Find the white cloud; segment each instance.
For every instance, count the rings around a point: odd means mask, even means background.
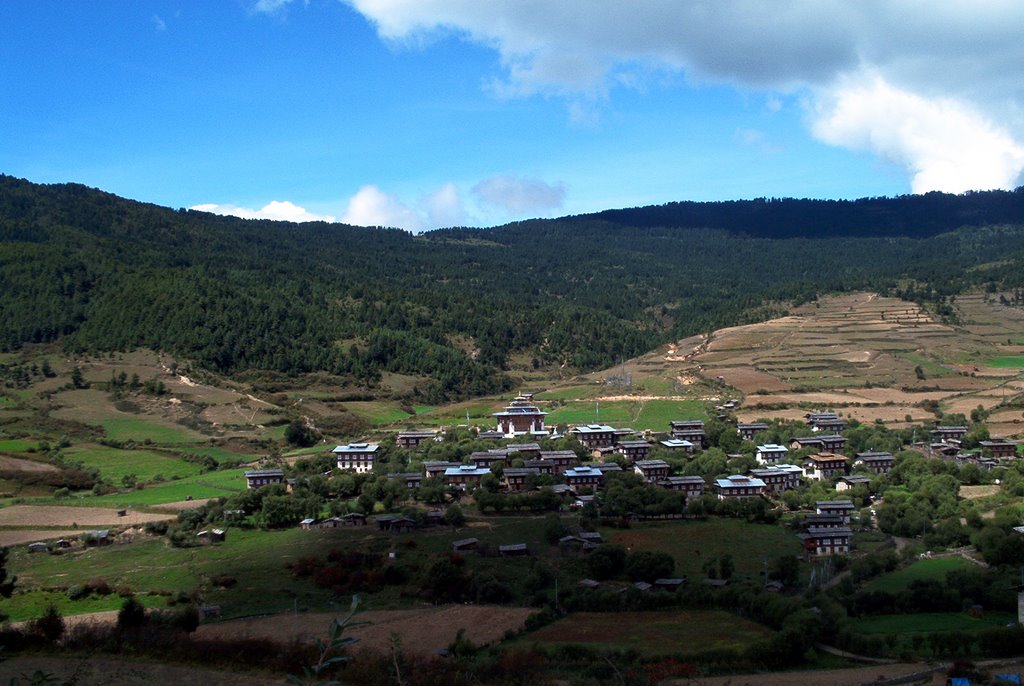
[[[433,228],[459,226],[469,223],[467,212],[457,187],[454,183],[449,182],[422,201],[426,213],[429,226]]]
[[[440,36],[453,36],[495,49],[501,68],[488,88],[501,98],[551,94],[568,98],[572,119],[594,121],[580,100],[599,103],[621,87],[639,88],[667,72],[683,74],[691,83],[714,82],[765,92],[769,111],[781,106],[778,94],[800,93],[810,100],[810,128],[821,139],[835,145],[869,150],[906,166],[915,189],[983,187],[1016,183],[1017,152],[1024,137],[1024,44],[1019,37],[1024,21],[1024,4],[1016,0],[945,0],[939,3],[922,0],[651,0],[488,0],[344,0],[373,22],[383,40],[418,45]],[[890,91],[862,83],[869,74],[879,79]],[[966,137],[953,125],[940,125],[944,116],[967,128]],[[980,147],[976,154],[966,154],[971,145]]]
[[[854,149],[868,150],[906,168],[910,175],[912,190],[917,193],[935,190],[957,193],[973,189],[1010,188],[1016,183],[1024,167],[1024,146],[1016,142],[1008,131],[998,126],[967,104],[950,98],[926,98],[894,87],[878,76],[845,81],[830,94],[819,99],[812,124],[812,134],[827,143]]]
[[[253,10],[262,13],[271,14],[280,10],[292,2],[294,0],[257,0],[253,6]]]
[[[498,175],[479,182],[473,188],[473,192],[483,203],[501,208],[511,214],[520,215],[531,213],[543,213],[562,207],[566,194],[565,185],[560,183],[553,185],[537,179],[518,178],[505,175]]]
[[[288,201],[278,201],[274,200],[258,210],[231,205],[213,204],[202,204],[190,207],[190,209],[222,215],[234,216],[247,219],[265,219],[294,222],[309,222],[314,221],[335,222],[335,217],[327,215],[321,215],[313,213]]]
[[[343,223],[361,226],[372,226],[395,227],[415,231],[424,229],[423,219],[419,212],[402,202],[395,196],[384,192],[375,185],[365,185],[349,200],[347,208],[341,219]]]
[[[167,26],[165,21],[158,15],[154,14],[151,18],[151,22],[152,22],[156,31],[161,32],[166,30]]]

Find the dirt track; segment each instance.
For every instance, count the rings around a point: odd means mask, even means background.
[[[27,459],[0,455],[0,471],[48,472],[56,472],[60,470],[54,465]]]

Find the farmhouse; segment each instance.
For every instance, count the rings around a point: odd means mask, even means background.
[[[1011,458],[1016,457],[1016,443],[1000,438],[992,438],[994,439],[980,441],[979,446],[984,451],[988,451],[994,459]]]
[[[722,500],[733,498],[742,498],[757,497],[761,495],[765,488],[765,484],[762,480],[742,475],[733,475],[726,478],[721,478],[716,480],[716,487],[718,498]]]
[[[826,435],[822,436],[818,436],[794,438],[790,446],[793,449],[801,449],[810,448],[824,452],[837,453],[842,453],[845,447],[846,442],[846,438],[840,435]]]
[[[411,430],[409,431],[400,431],[396,438],[396,445],[401,448],[412,449],[418,448],[423,442],[437,438],[437,432],[430,430]]]
[[[754,469],[750,470],[749,475],[765,482],[765,493],[781,493],[787,490],[798,488],[800,484],[800,478],[803,470],[793,465],[779,465],[770,467]]]
[[[857,454],[853,464],[854,468],[861,467],[875,474],[886,474],[890,472],[894,464],[895,460],[894,456],[888,452],[874,452],[870,451]]]
[[[472,550],[476,550],[479,544],[479,540],[474,537],[472,538],[461,539],[452,542],[452,552],[464,552]]]
[[[447,469],[461,466],[461,463],[457,462],[437,461],[429,461],[423,463],[426,479],[442,477]]]
[[[835,528],[828,528],[810,527],[807,532],[799,535],[804,545],[805,552],[811,557],[818,557],[844,554],[848,554],[852,531],[847,527]]]
[[[668,476],[671,469],[669,465],[663,460],[642,460],[634,463],[634,472],[642,476],[647,482],[656,482]]]
[[[788,450],[785,446],[774,444],[757,445],[756,459],[760,464],[767,465],[775,464],[786,458]]]
[[[844,456],[826,452],[811,455],[807,457],[804,466],[804,473],[807,478],[822,481],[829,480],[834,477],[844,475],[847,467],[847,458]]]
[[[586,465],[580,466],[568,469],[564,473],[565,482],[574,488],[587,487],[598,487],[603,483],[604,477],[604,473],[599,469]]]
[[[547,435],[544,418],[547,413],[542,411],[533,403],[532,394],[521,393],[501,412],[494,413],[497,423],[497,430],[507,437],[527,434],[534,435]]]
[[[820,501],[816,503],[816,514],[837,515],[843,517],[844,523],[848,524],[851,516],[855,510],[855,507],[851,501],[847,500],[836,500],[832,501]]]
[[[568,432],[576,437],[579,442],[585,447],[592,450],[597,448],[614,445],[615,441],[615,429],[607,425],[595,424],[572,427]]]
[[[765,423],[739,423],[737,426],[737,432],[742,440],[753,440],[758,433],[765,431],[769,429],[769,425]]]
[[[505,447],[506,454],[510,454],[514,452],[520,453],[523,458],[536,458],[540,457],[541,449],[539,443],[524,443],[520,444],[510,444]]]
[[[619,450],[625,457],[628,461],[633,462],[646,460],[651,447],[647,441],[639,440],[632,440],[630,441],[621,441],[617,446]]]
[[[839,492],[850,490],[860,485],[868,486],[870,483],[870,478],[862,475],[851,475],[841,477],[836,483],[835,489]]]
[[[450,467],[445,470],[444,474],[445,484],[459,486],[465,491],[469,486],[477,487],[484,476],[491,474],[490,469],[476,466],[477,465],[460,465],[457,467]]]
[[[669,439],[660,441],[660,445],[665,448],[673,451],[677,450],[686,452],[687,453],[692,453],[696,447],[695,444],[687,440],[672,438],[674,439]]]
[[[699,420],[676,420],[670,422],[670,434],[672,438],[687,440],[698,446],[702,449],[706,448],[708,444],[703,421]]]
[[[814,412],[805,415],[807,425],[815,432],[822,431],[829,431],[835,433],[844,431],[846,427],[846,422],[840,418],[833,412]]]
[[[337,446],[331,451],[337,456],[337,469],[352,470],[358,473],[366,473],[372,471],[375,456],[379,448],[378,444],[362,443],[351,443],[344,446]]]
[[[556,474],[562,474],[566,469],[579,463],[579,459],[575,452],[568,450],[560,450],[556,451],[541,451],[540,455],[540,459],[551,464]]]
[[[284,471],[281,469],[264,469],[262,470],[256,470],[246,471],[244,475],[247,482],[247,488],[252,489],[258,488],[267,485],[284,483]]]
[[[818,528],[840,528],[846,526],[848,523],[842,515],[838,514],[828,514],[814,513],[806,515],[803,522],[805,528],[817,527]]]
[[[386,478],[394,480],[404,481],[407,489],[412,490],[418,489],[421,486],[423,475],[417,472],[410,473],[396,473],[388,474]]]
[[[671,490],[682,491],[687,500],[702,496],[706,485],[703,478],[699,476],[668,476],[658,481],[657,484],[662,487]]]
[[[503,448],[489,451],[477,451],[470,454],[469,459],[476,467],[491,470],[496,463],[505,463],[507,454]]]
[[[554,464],[549,461],[541,459],[525,460],[524,463],[524,467],[537,470],[538,474],[554,475],[556,473]]]
[[[957,441],[961,441],[966,434],[968,429],[966,426],[946,426],[940,425],[935,427],[931,432],[932,439],[940,442]]]
[[[502,482],[506,489],[511,492],[519,492],[525,490],[527,481],[530,476],[535,476],[539,475],[539,470],[535,468],[527,468],[505,468],[502,475]]]

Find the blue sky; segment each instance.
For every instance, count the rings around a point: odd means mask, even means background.
[[[420,230],[456,224],[491,225],[518,219],[691,199],[709,200],[775,196],[843,198],[1017,186],[1023,169],[1021,4],[900,1],[637,0],[634,4],[601,0],[291,0],[35,2],[8,0],[0,8],[0,172],[43,182],[79,182],[134,199],[170,206],[299,220],[319,218]]]

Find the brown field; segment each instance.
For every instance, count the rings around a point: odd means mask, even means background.
[[[185,510],[199,508],[214,498],[207,498],[205,499],[200,499],[186,500],[156,505],[152,506],[153,510],[172,512],[177,513]]]
[[[850,686],[856,684],[866,684],[925,671],[929,667],[921,662],[910,664],[890,664],[840,669],[793,672],[784,672],[772,674],[756,674],[669,680],[663,683],[673,686],[791,686],[796,683],[802,686]],[[938,685],[946,683],[945,671],[933,675],[930,680],[913,682],[919,684]]]
[[[37,670],[54,677],[53,683],[73,683],[79,686],[150,686],[154,684],[201,684],[205,686],[276,686],[285,683],[282,675],[263,677],[259,675],[223,671],[197,667],[161,664],[150,661],[96,656],[60,657],[34,655],[12,658],[0,663],[0,681],[6,683],[15,678],[24,679],[23,683],[30,683],[29,679]]]
[[[116,509],[106,508],[42,505],[14,505],[0,509],[0,526],[45,526],[56,527],[76,525],[81,526],[126,526],[143,524],[147,522],[174,519],[173,514],[154,514],[128,510],[126,516],[119,517]]]
[[[760,390],[773,391],[787,391],[791,389],[792,385],[766,373],[750,367],[715,368],[713,372],[716,376],[721,376],[726,383],[746,394],[754,393]]]
[[[0,471],[48,472],[56,472],[60,469],[51,464],[31,460],[0,455]]]
[[[79,536],[83,533],[81,530],[68,530],[46,529],[39,530],[29,529],[18,529],[16,530],[0,530],[0,547],[12,546],[31,543],[37,541],[44,541],[54,539],[67,538],[71,538]]]
[[[964,485],[960,487],[958,495],[963,498],[970,500],[978,499],[994,495],[1000,492],[1000,487],[996,485],[978,485],[974,486]]]
[[[466,605],[452,605],[406,610],[360,611],[355,620],[370,622],[345,633],[361,640],[359,646],[381,650],[389,650],[392,633],[400,636],[403,651],[422,654],[433,654],[451,644],[460,628],[464,628],[466,638],[478,645],[500,641],[508,630],[519,630],[533,609]],[[264,637],[279,641],[306,640],[325,635],[333,619],[339,615],[328,613],[290,614],[254,619],[247,619],[204,625],[198,629],[197,636]]]

